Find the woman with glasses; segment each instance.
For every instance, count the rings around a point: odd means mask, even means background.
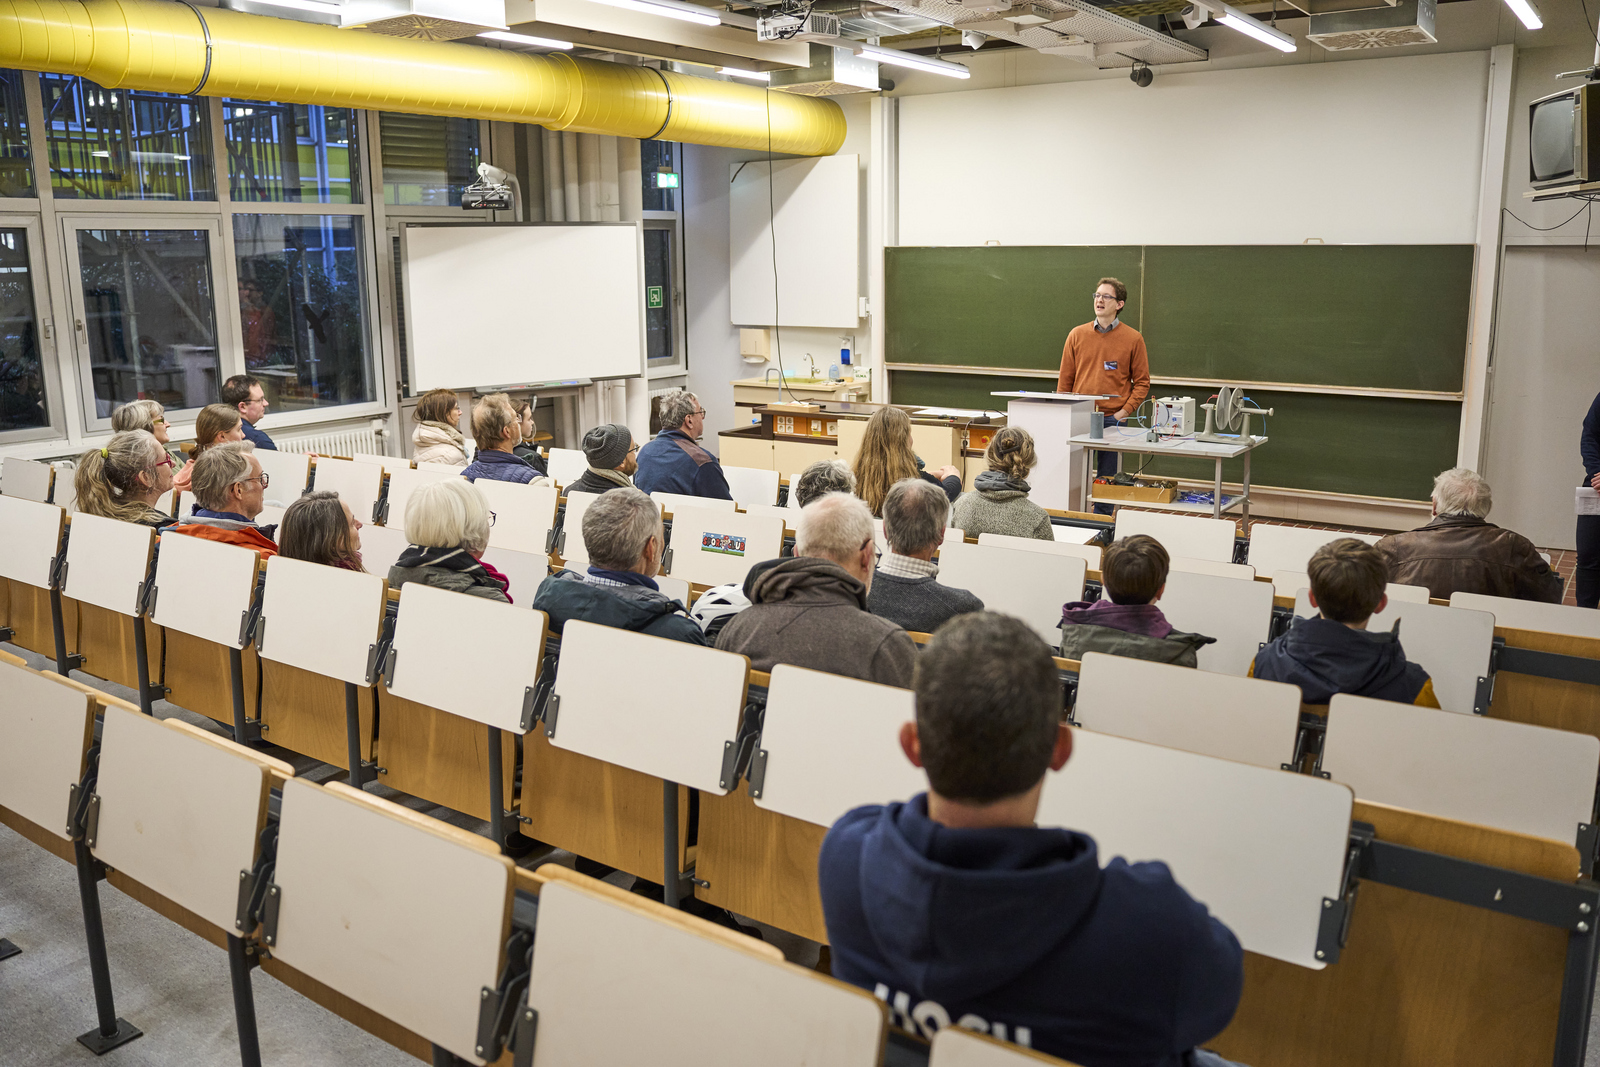
[[[211,404],[202,409],[195,421],[195,443],[188,460],[174,478],[174,486],[182,491],[190,491],[193,465],[203,452],[217,445],[245,440],[242,417],[237,409],[223,404]]]
[[[495,517],[482,490],[465,480],[452,478],[422,485],[413,492],[405,505],[405,532],[411,542],[386,575],[390,588],[397,588],[411,581],[453,591],[511,604],[508,579],[481,558],[488,545],[489,533]]]
[[[174,461],[153,434],[141,429],[116,433],[104,447],[89,450],[79,458],[74,479],[78,510],[93,515],[160,528],[177,521],[159,507],[172,492]]]

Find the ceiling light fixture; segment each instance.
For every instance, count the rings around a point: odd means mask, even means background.
[[[574,47],[572,43],[503,31],[487,31],[477,35],[478,37],[507,43],[535,47],[565,50],[569,50]]]
[[[721,19],[716,13],[692,4],[682,3],[654,2],[654,0],[595,0],[595,2],[639,13],[662,16],[695,23],[706,26],[721,26]]]
[[[1296,52],[1297,44],[1291,36],[1268,25],[1220,0],[1197,0],[1195,7],[1209,11],[1219,23],[1286,53]]]
[[[718,67],[718,73],[734,77],[747,79],[764,83],[771,81],[769,72],[751,71],[727,67]]]
[[[1542,28],[1543,24],[1540,16],[1528,0],[1506,0],[1507,4],[1527,29],[1534,30]]]
[[[326,14],[339,15],[343,9],[342,4],[329,2],[325,0],[254,0],[254,2],[264,6],[275,7]]]
[[[860,45],[856,50],[858,55],[887,64],[960,79],[970,78],[971,71],[964,65],[925,57],[872,45]]]

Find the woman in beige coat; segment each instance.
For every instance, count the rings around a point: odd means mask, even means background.
[[[464,437],[457,428],[461,418],[461,410],[455,393],[447,389],[435,389],[427,392],[420,398],[413,417],[418,424],[413,432],[414,460],[419,463],[430,462],[465,467],[469,461],[464,449]]]

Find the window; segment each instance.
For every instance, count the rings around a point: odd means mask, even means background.
[[[46,122],[47,143],[54,193],[57,198],[192,201],[216,200],[205,119],[206,103],[198,97],[120,89],[106,89],[82,77],[40,74]]]
[[[75,229],[82,313],[77,329],[87,349],[95,418],[108,418],[115,407],[135,399],[155,399],[169,409],[196,409],[216,400],[220,378],[208,229],[120,229],[85,227]]]
[[[676,298],[673,265],[673,229],[647,228],[644,232],[644,251],[646,298],[646,333],[648,366],[660,366],[675,361],[674,325]]]
[[[0,197],[31,197],[35,195],[28,136],[22,74],[16,71],[0,70]]]
[[[642,140],[641,145],[641,170],[643,185],[643,208],[647,211],[678,211],[678,190],[674,188],[658,188],[657,177],[663,167],[674,173],[678,172],[678,147],[676,143],[651,140]]]
[[[247,372],[261,379],[273,411],[284,412],[376,400],[368,341],[362,218],[347,216],[240,214],[233,219],[245,364]]]
[[[26,230],[19,228],[0,229],[0,432],[43,427],[49,422],[45,391]]]
[[[383,113],[379,116],[379,135],[385,203],[391,206],[460,207],[462,190],[476,180],[480,154],[479,122],[467,119]]]
[[[355,111],[344,108],[226,100],[223,105],[224,140],[228,155],[231,197],[240,203],[296,202],[350,205],[361,201]]]

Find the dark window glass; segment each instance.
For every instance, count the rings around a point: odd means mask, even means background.
[[[29,147],[23,84],[24,73],[12,70],[0,70],[0,196],[13,197],[31,197],[35,195]]]
[[[673,309],[674,305],[672,232],[667,229],[647,228],[644,232],[644,250],[646,297],[646,325],[647,357],[650,363],[656,364],[673,361],[674,356],[673,333]]]
[[[27,235],[25,229],[0,229],[0,431],[45,427],[49,421],[44,388]]]
[[[370,401],[375,395],[365,318],[365,273],[362,259],[361,218],[343,216],[271,215],[235,215],[233,221],[246,371],[262,380],[272,411],[283,412]]]
[[[87,337],[97,417],[107,418],[118,405],[140,398],[155,399],[168,409],[195,409],[217,400],[219,368],[208,231],[201,229],[84,229],[77,231],[80,273],[86,315],[82,328]]]
[[[676,211],[678,190],[670,188],[662,189],[657,187],[657,178],[660,168],[664,167],[676,172],[676,143],[651,140],[642,140],[641,145],[641,169],[643,188],[643,210],[662,211]]]
[[[224,138],[228,154],[231,197],[240,202],[294,202],[344,204],[360,203],[356,118],[353,109],[229,100],[224,102]]]
[[[206,103],[199,97],[121,89],[106,89],[82,77],[40,74],[54,195],[63,199],[111,199],[189,201],[214,201],[215,193],[205,118]]]
[[[480,161],[479,126],[477,120],[392,113],[382,113],[379,117],[382,166],[385,203],[394,206],[460,207],[462,190],[477,179],[477,166]]]

